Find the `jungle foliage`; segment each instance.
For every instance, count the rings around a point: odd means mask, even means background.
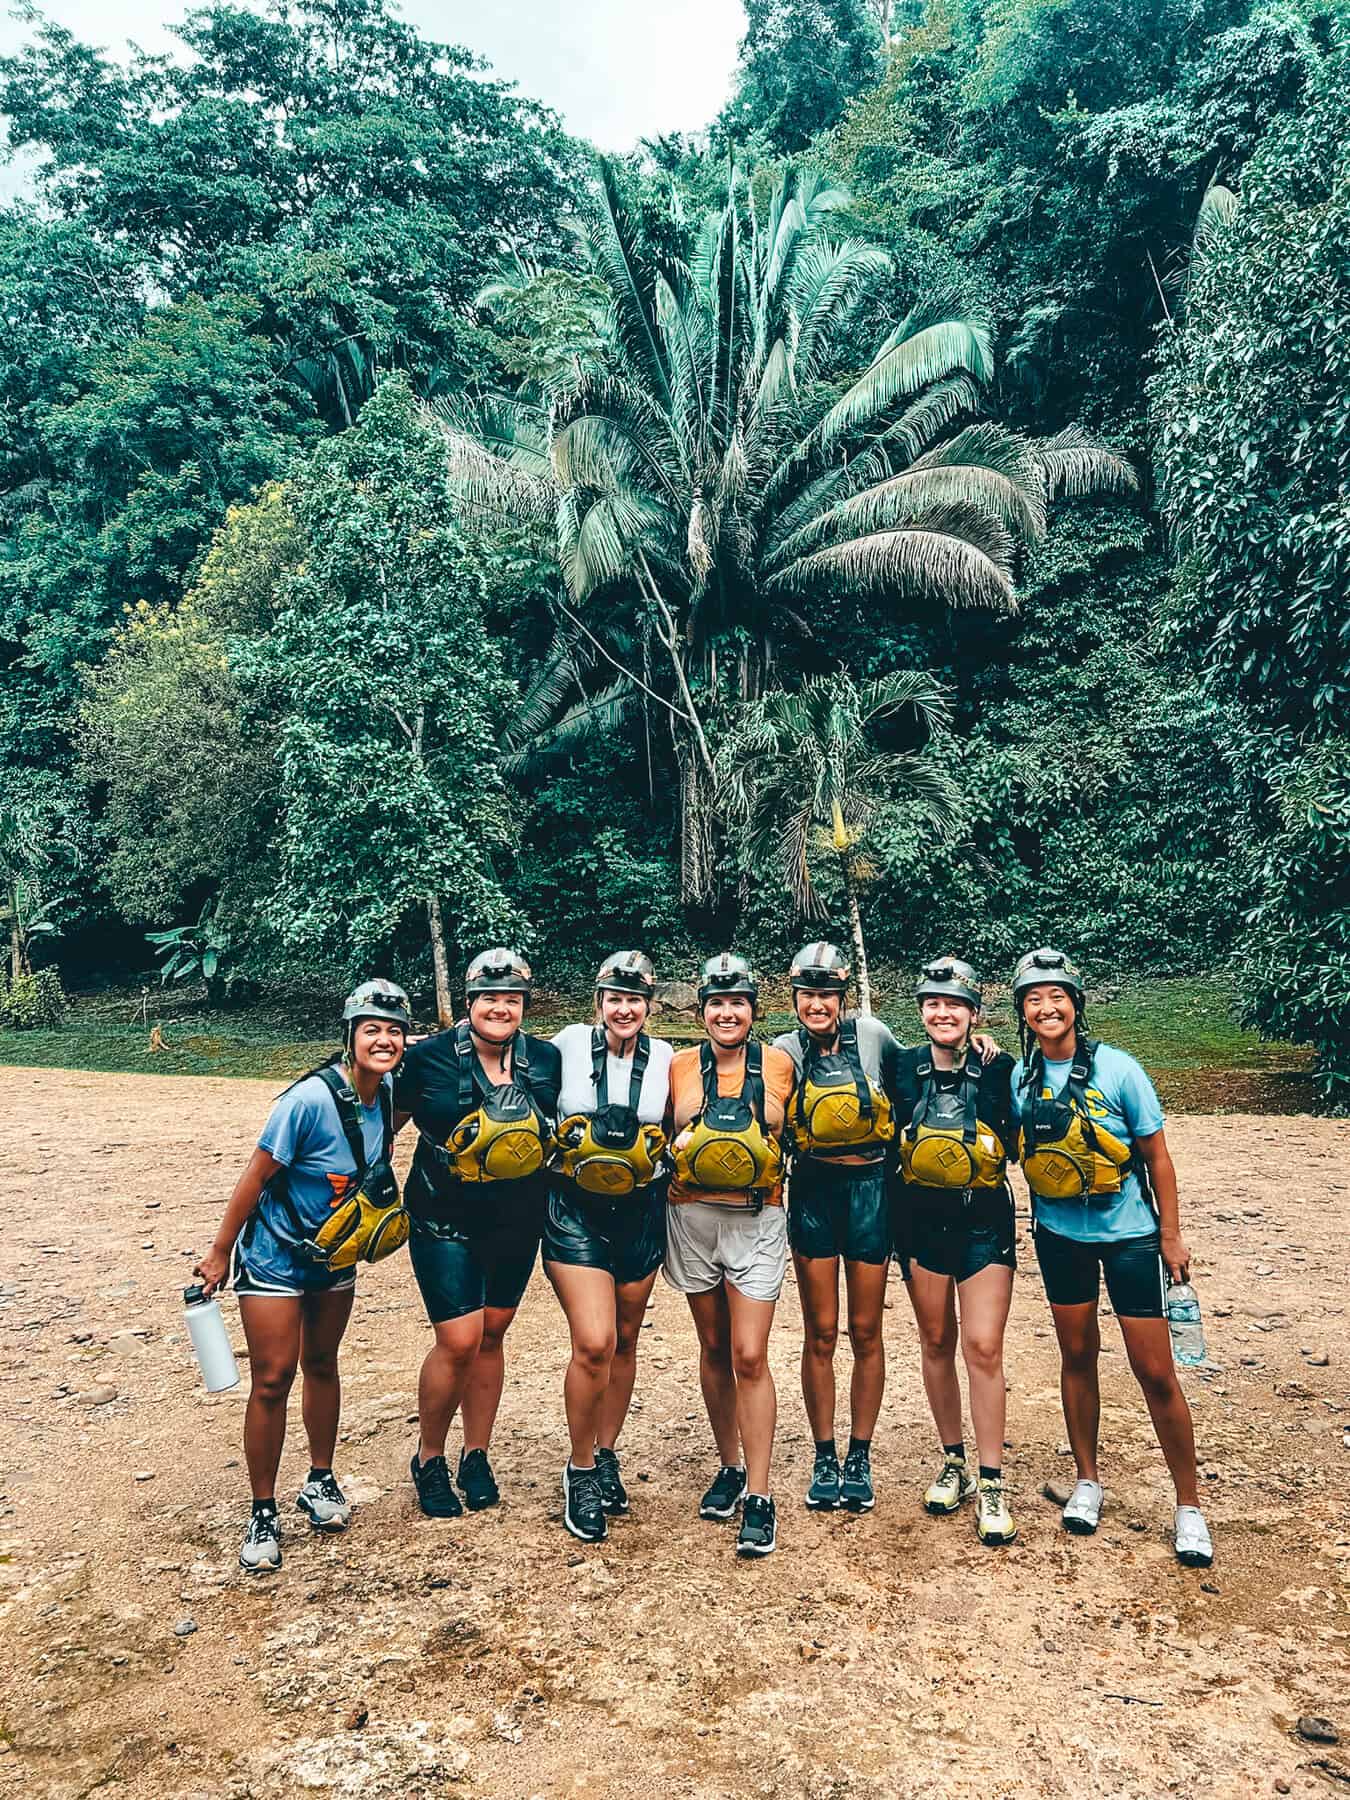
[[[34,15],[27,47],[0,62],[0,106],[33,188],[0,215],[0,850],[11,980],[141,944],[210,922],[216,982],[333,982],[381,963],[447,1010],[452,964],[481,937],[519,933],[551,980],[576,979],[616,942],[642,942],[672,974],[713,939],[781,963],[802,933],[860,918],[874,965],[960,948],[996,973],[1030,940],[1062,939],[1099,971],[1177,974],[1233,960],[1251,1022],[1316,1044],[1329,1099],[1350,1095],[1350,845],[1344,723],[1350,687],[1350,323],[1346,24],[1328,0],[750,0],[734,91],[710,129],[604,162],[460,50],[424,39],[383,0],[306,0],[252,11],[214,0],[187,16],[181,57],[112,59]],[[925,704],[869,713],[866,696],[905,691]]]

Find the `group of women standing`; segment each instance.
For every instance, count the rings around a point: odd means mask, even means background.
[[[1032,1194],[1033,1237],[1060,1345],[1063,1406],[1078,1479],[1061,1519],[1071,1533],[1095,1532],[1103,1504],[1098,1467],[1098,1297],[1102,1277],[1176,1488],[1175,1549],[1181,1562],[1205,1567],[1214,1553],[1198,1503],[1192,1420],[1173,1366],[1162,1285],[1189,1272],[1162,1113],[1150,1080],[1134,1058],[1089,1036],[1083,978],[1060,951],[1032,951],[1017,964],[1012,985],[1022,1056],[1016,1061],[979,1030],[982,994],[974,968],[954,956],[927,965],[915,990],[924,1042],[907,1050],[881,1021],[848,1012],[849,966],[837,946],[816,941],[797,954],[790,973],[797,1027],[765,1045],[755,1036],[758,984],[745,958],[725,952],[704,964],[699,995],[704,1041],[678,1051],[647,1031],[656,975],[640,951],[616,953],[597,972],[594,1018],[543,1040],[525,1030],[532,971],[517,951],[490,949],[468,967],[464,1020],[412,1043],[408,998],[392,982],[368,982],[346,1001],[342,1059],[304,1077],[279,1098],[198,1271],[209,1293],[232,1271],[253,1371],[244,1442],[255,1503],[239,1561],[250,1572],[281,1565],[276,1489],[289,1389],[301,1369],[311,1470],[296,1503],[316,1530],[344,1530],[351,1511],[332,1470],[339,1407],[337,1351],[351,1309],[355,1267],[407,1244],[434,1338],[420,1370],[413,1484],[423,1513],[448,1518],[498,1502],[488,1448],[503,1386],[503,1343],[540,1251],[572,1336],[563,1394],[571,1449],[562,1473],[563,1524],[579,1540],[597,1543],[629,1508],[617,1446],[633,1392],[639,1334],[657,1272],[687,1297],[700,1348],[700,1380],[719,1465],[697,1508],[706,1520],[740,1519],[737,1553],[763,1557],[778,1544],[770,1474],[778,1404],[767,1349],[790,1249],[803,1311],[802,1388],[816,1449],[806,1506],[867,1512],[876,1503],[870,1452],[885,1381],[882,1317],[889,1261],[899,1260],[919,1331],[923,1378],[943,1457],[922,1504],[947,1515],[972,1498],[980,1541],[1005,1546],[1017,1536],[1002,1477],[1006,1391],[1001,1356],[1017,1258],[1008,1162],[1020,1159]],[[852,1359],[849,1446],[839,1459],[834,1369],[841,1261]],[[411,1121],[418,1140],[402,1198],[388,1164],[394,1134]],[[966,1362],[975,1448],[973,1470],[963,1435],[957,1347]],[[464,1439],[452,1478],[445,1439],[458,1412]]]

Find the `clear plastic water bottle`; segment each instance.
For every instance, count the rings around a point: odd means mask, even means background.
[[[1175,1363],[1180,1366],[1197,1366],[1206,1363],[1207,1355],[1200,1305],[1194,1289],[1189,1282],[1168,1285],[1165,1306]]]
[[[183,1291],[185,1321],[206,1389],[211,1392],[226,1391],[239,1383],[239,1373],[227,1330],[218,1304],[214,1297],[208,1299],[201,1285],[193,1285]]]

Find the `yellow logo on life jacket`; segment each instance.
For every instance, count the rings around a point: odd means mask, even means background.
[[[608,1107],[596,1114],[575,1113],[559,1122],[555,1136],[554,1168],[587,1192],[612,1197],[621,1196],[650,1185],[658,1171],[666,1143],[664,1131],[656,1124],[641,1124],[630,1108]]]
[[[543,1168],[547,1145],[544,1122],[520,1087],[508,1084],[490,1089],[478,1107],[451,1130],[446,1146],[454,1172],[462,1181],[487,1182],[525,1179]]]

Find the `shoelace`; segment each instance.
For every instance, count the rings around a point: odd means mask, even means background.
[[[767,1535],[771,1527],[772,1513],[772,1502],[759,1498],[751,1498],[746,1501],[742,1525],[742,1531],[760,1532]]]
[[[276,1541],[278,1537],[278,1528],[277,1517],[273,1512],[255,1513],[251,1518],[245,1542],[254,1545],[269,1541]]]
[[[827,1473],[832,1473],[837,1476],[839,1472],[839,1466],[837,1457],[831,1454],[823,1453],[815,1458],[813,1474],[817,1477]]]
[[[320,1494],[323,1499],[337,1505],[345,1505],[345,1498],[333,1474],[330,1472],[319,1479],[317,1486]]]
[[[855,1451],[848,1454],[843,1465],[843,1477],[845,1481],[859,1481],[870,1475],[870,1460],[864,1451]]]
[[[579,1512],[595,1511],[601,1508],[603,1496],[597,1469],[581,1470],[572,1469],[569,1474],[569,1494],[575,1510]]]
[[[730,1466],[723,1466],[713,1486],[713,1491],[721,1498],[727,1498],[739,1492],[743,1484],[741,1471]]]

